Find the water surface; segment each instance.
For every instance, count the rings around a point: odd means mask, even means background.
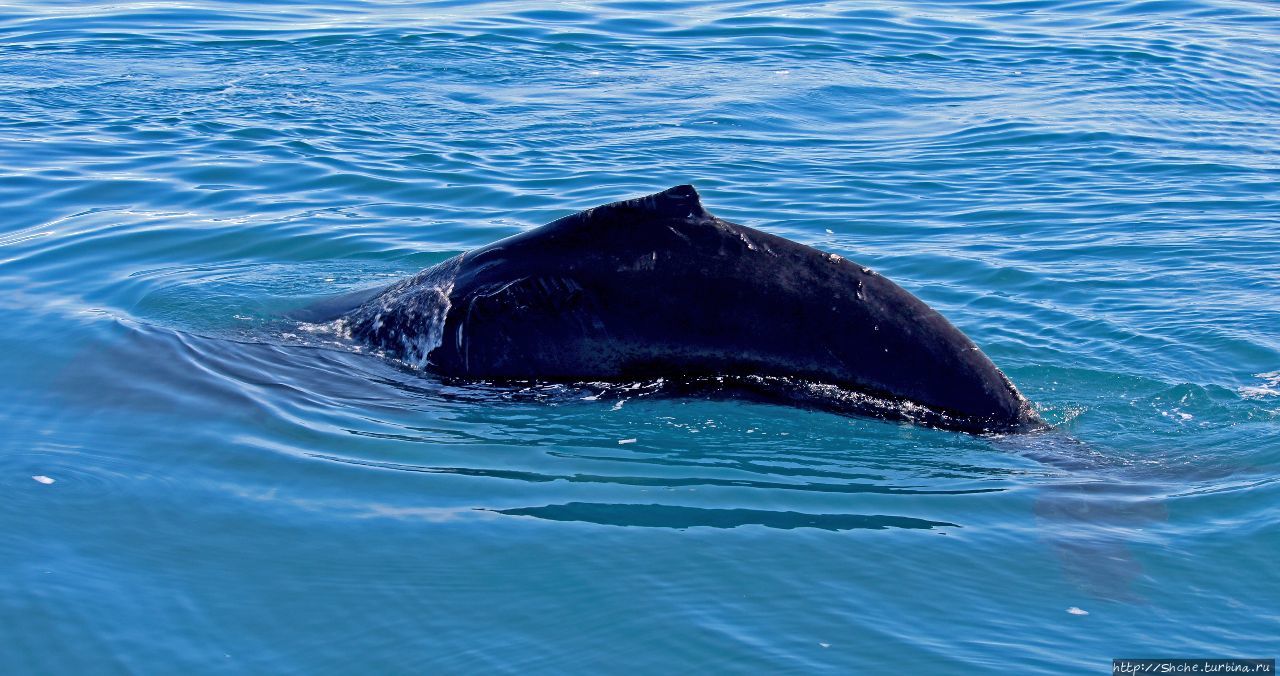
[[[1114,656],[1275,656],[1280,627],[1280,218],[1280,15],[1269,2],[1068,0],[825,3],[604,1],[567,4],[426,2],[196,2],[15,2],[0,10],[0,627],[0,664],[20,673],[674,672],[1018,671],[1103,673]],[[1002,367],[1060,432],[1039,437],[993,439],[744,402],[644,397],[529,396],[447,383],[283,317],[313,300],[403,277],[447,257],[592,205],[694,182],[711,212],[871,265],[945,314]]]

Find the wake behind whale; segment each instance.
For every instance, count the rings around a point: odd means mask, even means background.
[[[974,343],[937,312],[885,277],[839,256],[715,217],[705,210],[693,186],[682,185],[648,196],[596,207],[457,256],[388,287],[336,305],[352,337],[441,376],[493,383],[655,383],[667,394],[705,392],[868,415],[969,432],[1027,431],[1044,427],[1028,401]]]

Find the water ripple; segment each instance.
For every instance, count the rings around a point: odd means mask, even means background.
[[[771,0],[609,0],[546,7],[507,1],[76,2],[57,0],[0,7],[0,311],[0,481],[6,485],[0,649],[23,671],[309,670],[359,662],[363,671],[611,671],[624,653],[634,671],[854,671],[1093,670],[1120,654],[1264,654],[1274,646],[1277,595],[1265,572],[1277,553],[1276,467],[1280,460],[1280,235],[1279,16],[1267,3],[1238,0],[992,0],[798,4]],[[717,215],[805,242],[876,268],[937,308],[983,346],[1058,429],[1035,437],[984,438],[708,397],[660,397],[638,389],[502,388],[444,381],[364,349],[324,325],[298,324],[288,313],[344,292],[375,288],[456,254],[583,208],[688,181]]]

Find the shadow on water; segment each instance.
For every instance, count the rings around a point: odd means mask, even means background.
[[[1133,546],[1146,530],[1168,522],[1167,485],[1142,476],[1129,465],[1061,431],[1053,430],[1021,437],[1003,437],[994,440],[993,447],[1003,452],[1014,453],[1064,471],[1065,475],[1036,488],[1033,509],[1040,536],[1055,554],[1065,578],[1081,591],[1095,598],[1128,603],[1145,603],[1149,601],[1134,589],[1144,575],[1144,568],[1135,555]]]
[[[609,484],[663,488],[676,488],[698,486],[749,488],[767,490],[806,491],[824,493],[907,495],[960,495],[999,492],[1004,489],[994,488],[935,490],[864,483],[848,484],[810,482],[794,483],[721,479],[706,477],[689,478],[616,476],[577,474],[560,475],[525,471],[453,467],[432,467],[354,459],[320,454],[310,454],[314,457],[337,462],[403,471],[503,479],[534,483],[545,483],[559,481],[574,483]],[[608,458],[616,463],[621,458]]]
[[[1043,489],[1037,496],[1034,509],[1041,533],[1057,556],[1065,577],[1079,589],[1097,598],[1128,602],[1147,602],[1134,588],[1144,575],[1144,568],[1135,556],[1133,544],[1144,529],[1168,522],[1168,508],[1161,497],[1134,497],[1126,486],[1114,483],[1062,484]]]
[[[847,514],[815,514],[786,511],[702,508],[655,504],[608,504],[575,502],[537,507],[491,510],[506,515],[531,517],[554,521],[572,521],[614,526],[683,529],[698,527],[727,529],[753,525],[786,530],[804,528],[838,531],[861,529],[882,530],[891,528],[910,529],[930,529],[940,527],[959,527],[953,523],[898,516]]]

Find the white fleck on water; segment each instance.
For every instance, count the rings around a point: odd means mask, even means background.
[[[43,484],[47,485],[55,483],[55,479],[44,475],[35,475],[30,477],[37,482]]]
[[[1257,399],[1269,397],[1280,396],[1280,371],[1253,374],[1255,378],[1262,379],[1264,384],[1259,386],[1247,386],[1241,387],[1237,390],[1241,397],[1248,399]]]

